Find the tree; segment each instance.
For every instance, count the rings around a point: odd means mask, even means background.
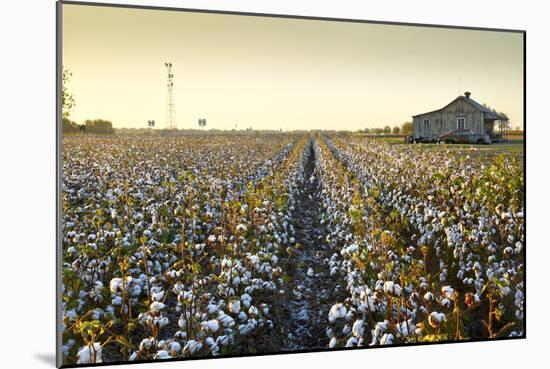
[[[402,124],[401,128],[401,132],[404,134],[412,134],[413,130],[413,123],[411,122],[406,122]]]
[[[391,133],[391,127],[389,126],[385,126],[383,131],[386,135],[387,134]]]
[[[65,134],[69,133],[69,134],[73,133],[77,133],[79,132],[79,128],[78,124],[71,120],[67,118],[62,118],[62,133]]]
[[[85,133],[100,134],[114,134],[114,130],[112,126],[112,122],[107,120],[97,119],[93,120],[86,120],[84,124],[85,126]]]
[[[371,133],[371,130],[368,128],[366,128],[362,131],[367,134]]]
[[[395,126],[394,128],[393,126],[392,133],[395,134],[399,134],[400,132],[400,128],[399,126]]]
[[[68,118],[71,112],[75,105],[75,100],[73,94],[69,93],[67,85],[72,75],[72,73],[64,65],[62,68],[62,89],[61,93],[62,105],[62,118]]]

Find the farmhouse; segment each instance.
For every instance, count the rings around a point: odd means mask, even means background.
[[[413,116],[413,137],[416,139],[435,139],[444,133],[456,129],[469,129],[478,134],[488,134],[493,142],[505,140],[508,128],[508,118],[488,108],[472,99],[470,92],[465,92],[463,96],[459,96],[441,109]]]

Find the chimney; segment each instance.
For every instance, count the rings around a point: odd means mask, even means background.
[[[471,92],[467,91],[465,92],[464,93],[465,96],[468,100],[470,98]]]

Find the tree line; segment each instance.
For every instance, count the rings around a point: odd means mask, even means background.
[[[359,133],[372,134],[401,134],[405,135],[412,134],[413,130],[413,126],[412,122],[406,122],[400,125],[392,127],[388,125],[382,128],[366,128],[358,130]]]
[[[62,134],[75,134],[79,133],[84,134],[114,134],[115,132],[111,121],[102,119],[86,120],[83,124],[79,124],[67,118],[62,118]]]

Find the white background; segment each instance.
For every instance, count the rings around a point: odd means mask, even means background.
[[[24,367],[28,368],[53,367],[55,347],[55,102],[55,2],[51,0],[11,0],[0,4],[0,95],[0,270],[1,274],[0,285],[0,366],[7,368]],[[543,2],[511,1],[410,1],[320,1],[278,0],[188,1],[184,0],[146,1],[132,0],[134,4],[330,17],[520,29],[527,29],[527,129],[528,133],[527,168],[527,257],[528,261],[527,290],[527,339],[502,342],[457,344],[370,350],[166,363],[154,366],[143,364],[139,368],[212,368],[305,367],[324,368],[348,366],[430,367],[518,367],[547,358],[549,322],[548,273],[549,269],[548,214],[548,157],[550,115],[548,111],[549,24]],[[507,55],[494,55],[503,58]]]

